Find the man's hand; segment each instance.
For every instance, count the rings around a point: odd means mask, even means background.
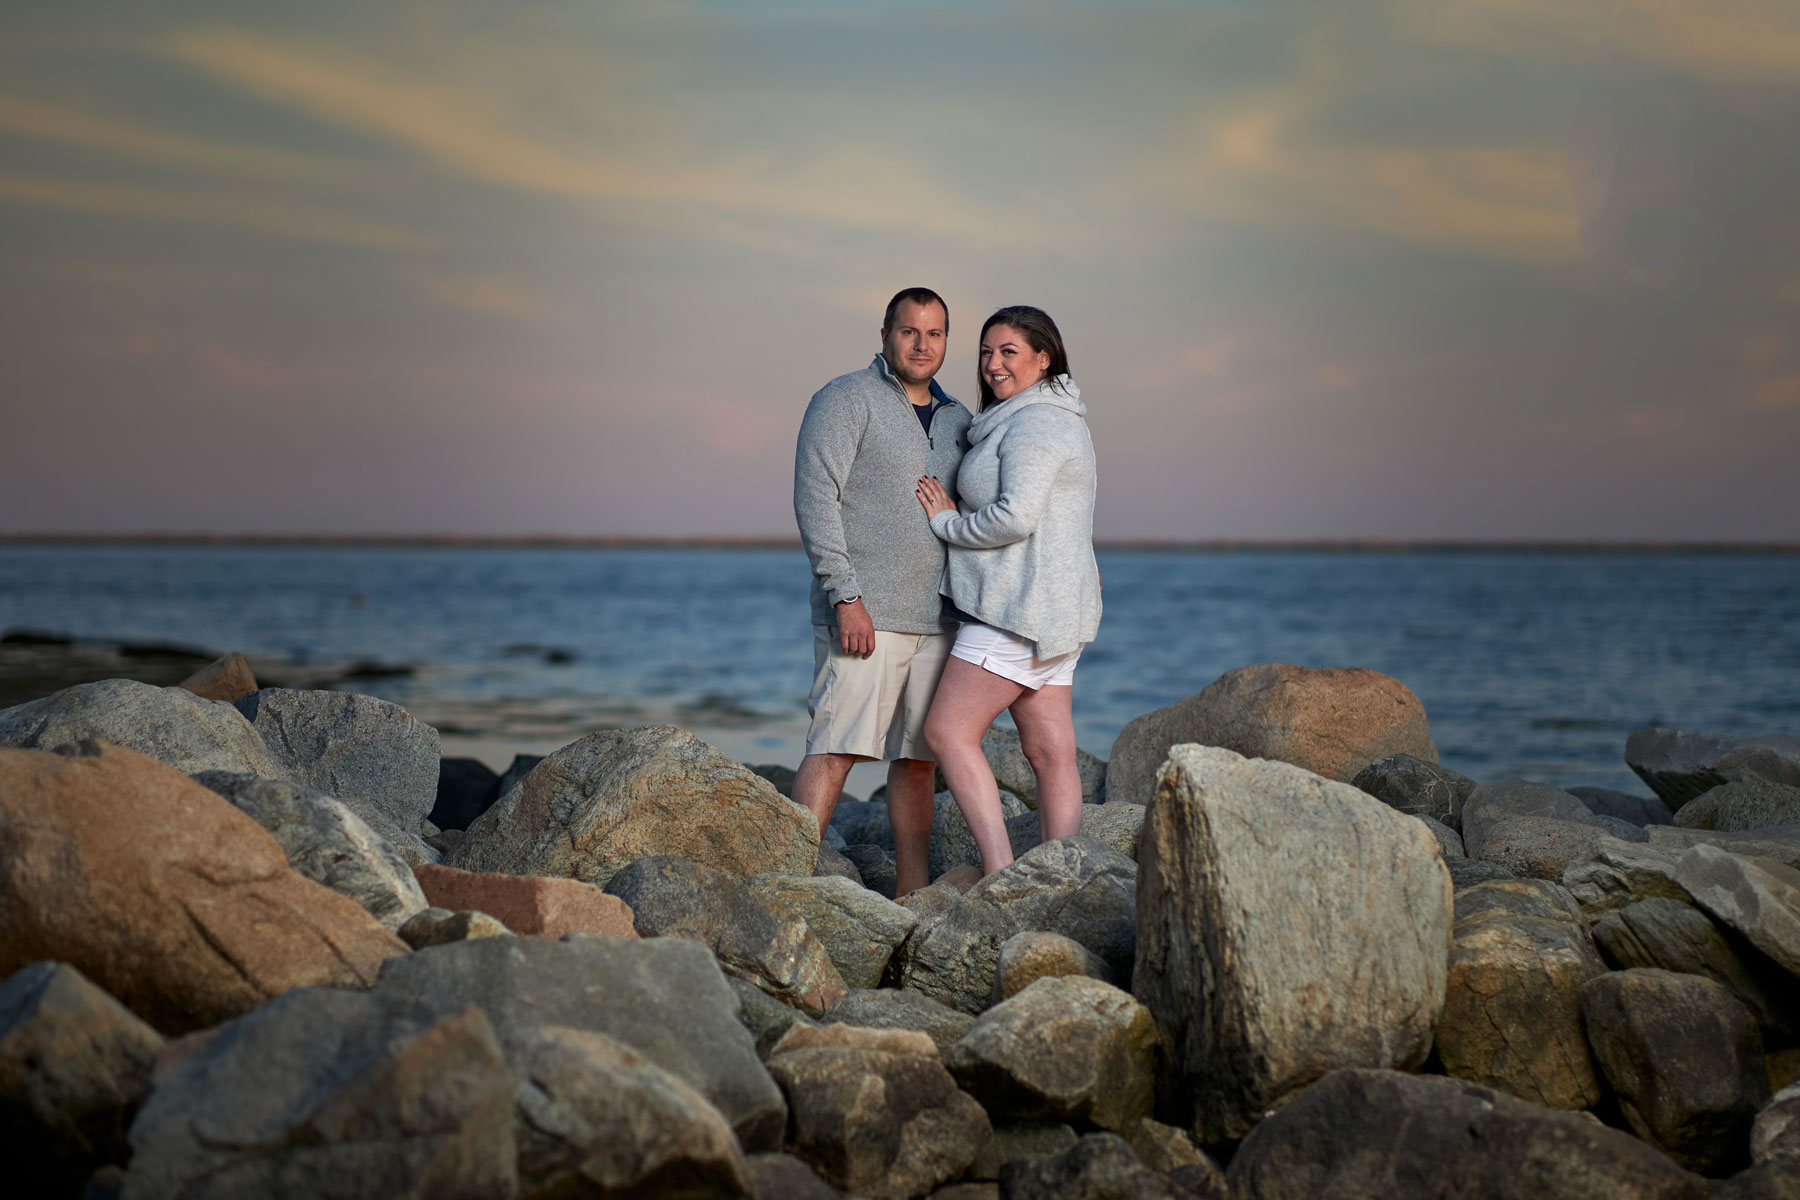
[[[835,605],[842,651],[867,659],[873,653],[875,646],[875,633],[872,621],[862,601],[858,599]]]

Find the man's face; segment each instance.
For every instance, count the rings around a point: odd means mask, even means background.
[[[891,327],[883,333],[883,354],[894,374],[904,383],[917,386],[928,383],[943,365],[947,342],[947,315],[943,306],[935,302],[904,301],[897,307]]]

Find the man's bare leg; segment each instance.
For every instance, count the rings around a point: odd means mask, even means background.
[[[896,898],[929,884],[929,842],[934,812],[933,782],[936,764],[929,760],[895,759],[889,765],[887,791],[888,814],[894,840],[896,868]]]
[[[858,760],[854,755],[824,753],[805,755],[796,773],[792,799],[812,812],[818,819],[820,836],[823,836],[840,797],[847,775]]]

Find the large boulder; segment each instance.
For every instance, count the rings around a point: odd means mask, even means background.
[[[1035,810],[1037,806],[1037,783],[1036,774],[1024,752],[1017,729],[994,726],[982,737],[981,748],[999,787],[1017,797],[1029,808]],[[1076,757],[1084,802],[1096,802],[1104,798],[1107,763],[1088,752],[1077,748]]]
[[[1562,883],[1575,898],[1590,921],[1643,900],[1662,898],[1687,902],[1688,892],[1675,881],[1674,871],[1681,852],[1673,848],[1645,843],[1631,843],[1604,837],[1592,844],[1587,859],[1573,863],[1563,872]]]
[[[1763,1044],[1753,1015],[1720,984],[1702,977],[1652,969],[1630,969],[1602,975],[1585,985],[1582,1003],[1589,1042],[1634,1132],[1690,1169],[1710,1174],[1748,1165],[1747,1144],[1752,1122],[1770,1092],[1763,1064]]]
[[[0,973],[52,958],[72,965],[164,1033],[186,1032],[237,1016],[292,988],[313,985],[367,987],[386,957],[407,954],[407,946],[354,901],[293,872],[277,840],[229,802],[171,767],[126,749],[87,741],[65,754],[0,749],[0,932]]]
[[[1596,921],[1591,930],[1594,940],[1614,969],[1654,968],[1708,978],[1723,986],[1755,1015],[1759,1025],[1788,1037],[1800,1036],[1800,1008],[1787,997],[1795,982],[1754,949],[1728,940],[1716,924],[1687,902],[1665,898],[1654,898],[1633,903]]]
[[[1800,737],[1773,735],[1749,737],[1688,732],[1658,727],[1635,730],[1627,739],[1624,760],[1670,807],[1678,811],[1685,803],[1716,786],[1755,777],[1800,787]]]
[[[911,1030],[926,1033],[943,1052],[965,1035],[972,1025],[974,1017],[917,991],[903,988],[853,989],[827,1010],[821,1019],[824,1024],[845,1023],[866,1028]]]
[[[291,866],[301,874],[352,899],[388,927],[396,930],[413,916],[430,906],[407,861],[387,839],[333,797],[293,781],[209,771],[194,776],[195,780],[220,795],[259,824],[279,841]]]
[[[1619,841],[1618,831],[1584,821],[1570,821],[1553,817],[1523,815],[1496,820],[1486,827],[1479,852],[1473,857],[1505,867],[1517,877],[1560,880],[1571,865],[1590,860],[1601,842]]]
[[[560,942],[511,937],[467,941],[427,949],[387,964],[376,984],[377,993],[402,997],[440,1014],[458,1013],[473,1004],[488,1014],[504,1046],[511,1047],[530,1030],[553,1026],[603,1033],[688,1082],[724,1114],[748,1152],[778,1147],[787,1113],[782,1098],[758,1059],[751,1036],[738,1021],[739,1002],[709,951],[681,937],[631,940],[575,934]]]
[[[1010,1200],[1174,1200],[1184,1195],[1172,1180],[1144,1165],[1124,1138],[1114,1132],[1098,1132],[1081,1137],[1075,1145],[1058,1154],[1018,1158],[1001,1166],[1001,1195]]]
[[[291,992],[246,1016],[178,1043],[159,1059],[149,1095],[130,1132],[132,1156],[122,1200],[230,1200],[234,1197],[320,1195],[355,1198],[509,1197],[515,1194],[514,1086],[489,1021],[479,1010],[438,1016],[396,997],[316,989]]]
[[[627,863],[648,856],[679,856],[739,877],[770,871],[810,875],[818,847],[818,824],[810,812],[779,794],[769,783],[685,731],[670,725],[590,734],[544,759],[473,823],[447,863],[466,870],[567,876],[602,885]]]
[[[982,867],[982,861],[979,846],[952,794],[946,790],[935,795],[928,858],[928,873],[934,880],[957,867]],[[1035,822],[1037,818],[1017,797],[1001,792],[1000,804],[1002,819],[1023,819]]]
[[[636,938],[633,914],[624,902],[589,884],[574,879],[474,873],[431,863],[412,869],[422,892],[432,906],[454,911],[474,910],[492,916],[515,934],[555,939],[574,932]]]
[[[629,905],[637,933],[643,937],[679,937],[695,940],[708,947],[725,971],[749,982],[816,1018],[848,990],[827,952],[801,917],[771,911],[743,882],[725,873],[680,858],[648,857],[629,864],[607,881],[606,890]]]
[[[768,1066],[790,1106],[792,1150],[827,1182],[847,1192],[880,1200],[901,1200],[923,1194],[963,1173],[989,1135],[989,1120],[979,1104],[961,1091],[935,1055],[820,1046],[773,1055]]]
[[[1092,1125],[1122,1133],[1151,1113],[1158,1032],[1150,1012],[1128,994],[1098,980],[1075,976],[1043,978],[981,1015],[967,1034],[945,1054],[945,1063],[961,1087],[976,1098],[991,1117],[1009,1120],[1050,1120]]]
[[[1319,1197],[1480,1197],[1490,1200],[1703,1200],[1710,1186],[1634,1137],[1580,1114],[1557,1112],[1460,1080],[1371,1070],[1342,1070],[1315,1082],[1262,1122],[1238,1148],[1227,1173],[1233,1200],[1315,1200]]]
[[[1373,762],[1401,753],[1432,763],[1438,761],[1424,710],[1416,696],[1397,680],[1366,668],[1316,669],[1269,662],[1230,670],[1200,693],[1129,722],[1115,740],[1107,770],[1106,796],[1109,802],[1150,803],[1159,770],[1172,746],[1189,742],[1226,748],[1248,757],[1276,760],[1299,766],[1332,780],[1348,783]]]
[[[917,916],[908,909],[842,877],[764,874],[751,877],[744,886],[778,918],[802,921],[824,947],[847,988],[874,988],[880,983],[893,952],[919,922]]]
[[[259,689],[251,665],[241,652],[230,652],[194,672],[176,685],[205,699],[230,704],[243,695]]]
[[[1709,845],[1733,854],[1772,859],[1791,868],[1800,869],[1800,824],[1780,826],[1767,826],[1745,831],[1701,830],[1675,826],[1653,826],[1645,828],[1646,842],[1651,845],[1684,851],[1696,845]]]
[[[545,1026],[522,1034],[508,1060],[518,1084],[515,1096],[520,1184],[526,1195],[663,1196],[747,1196],[751,1190],[743,1156],[731,1128],[720,1113],[689,1084],[618,1041],[596,1032]]]
[[[1550,784],[1516,779],[1510,779],[1477,786],[1465,799],[1459,827],[1468,856],[1487,859],[1486,847],[1491,831],[1501,822],[1524,817],[1544,817],[1602,828],[1597,819],[1580,799]]]
[[[1422,825],[1354,788],[1283,763],[1245,759],[1226,749],[1178,745],[1161,773],[1139,850],[1134,994],[1149,1007],[1170,1043],[1169,1102],[1183,1120],[1191,1109],[1199,1139],[1210,1143],[1240,1137],[1287,1093],[1342,1065],[1417,1067],[1425,1059],[1443,1002],[1452,913],[1452,887],[1435,839]]]
[[[1656,824],[1671,824],[1674,812],[1658,796],[1647,797],[1594,786],[1578,785],[1564,789],[1582,801],[1594,815],[1615,818],[1640,827]]]
[[[991,1005],[1001,946],[1021,928],[1010,911],[979,897],[962,896],[942,915],[924,915],[911,936],[903,943],[894,957],[893,976],[904,987],[974,1016]]]
[[[1703,843],[1688,849],[1676,863],[1676,880],[1714,920],[1735,931],[1791,975],[1800,976],[1800,872],[1775,861],[1735,855]]]
[[[1431,761],[1426,761],[1407,754],[1396,754],[1373,762],[1355,775],[1352,784],[1399,811],[1410,815],[1430,818],[1454,830],[1460,830],[1462,806],[1477,786],[1476,781]]]
[[[1790,1085],[1773,1095],[1770,1100],[1758,1113],[1753,1123],[1750,1145],[1751,1158],[1759,1165],[1772,1163],[1779,1164],[1794,1172],[1800,1179],[1800,1083]]]
[[[480,760],[467,757],[441,758],[435,798],[427,819],[441,830],[464,830],[500,796],[500,776]]]
[[[0,1154],[11,1166],[12,1187],[31,1195],[78,1195],[88,1176],[102,1164],[125,1162],[129,1154],[126,1130],[150,1077],[153,1061],[165,1039],[72,967],[44,961],[19,970],[0,984]]]
[[[232,705],[204,699],[180,687],[157,687],[125,679],[110,679],[64,689],[49,696],[0,711],[0,748],[47,750],[92,739],[124,747],[190,774],[213,770],[277,777],[283,773],[261,736]]]
[[[995,1003],[1011,998],[1042,978],[1081,976],[1113,984],[1115,977],[1104,961],[1084,946],[1065,935],[1040,930],[1024,930],[1009,939],[1000,948],[994,992]]]
[[[440,739],[436,729],[412,717],[399,705],[371,696],[335,691],[266,688],[240,697],[234,704],[260,734],[281,767],[280,774],[344,801],[371,806],[402,830],[416,832],[435,803],[440,763]]]
[[[1800,786],[1776,783],[1758,778],[1750,778],[1739,782],[1722,784],[1703,793],[1687,803],[1676,813],[1672,823],[1685,828],[1726,831],[1748,831],[1766,827],[1800,824]]]

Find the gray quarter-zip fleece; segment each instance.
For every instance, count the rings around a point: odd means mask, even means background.
[[[1101,614],[1099,575],[1091,541],[1096,478],[1094,452],[1078,387],[1065,375],[1037,384],[975,416],[969,434],[971,446],[958,472],[959,512],[941,512],[930,522],[934,532],[950,545],[944,591],[960,609],[977,620],[1035,643],[1037,657],[1046,659],[1073,651],[1096,636]]]
[[[835,603],[861,596],[875,629],[903,633],[934,633],[945,629],[939,586],[946,554],[914,493],[920,476],[934,475],[950,485],[966,447],[970,413],[933,382],[932,397],[948,400],[934,411],[928,435],[902,385],[879,353],[868,368],[835,378],[813,395],[799,429],[794,474],[794,510],[802,540],[812,565],[811,614],[814,625],[836,626]]]

